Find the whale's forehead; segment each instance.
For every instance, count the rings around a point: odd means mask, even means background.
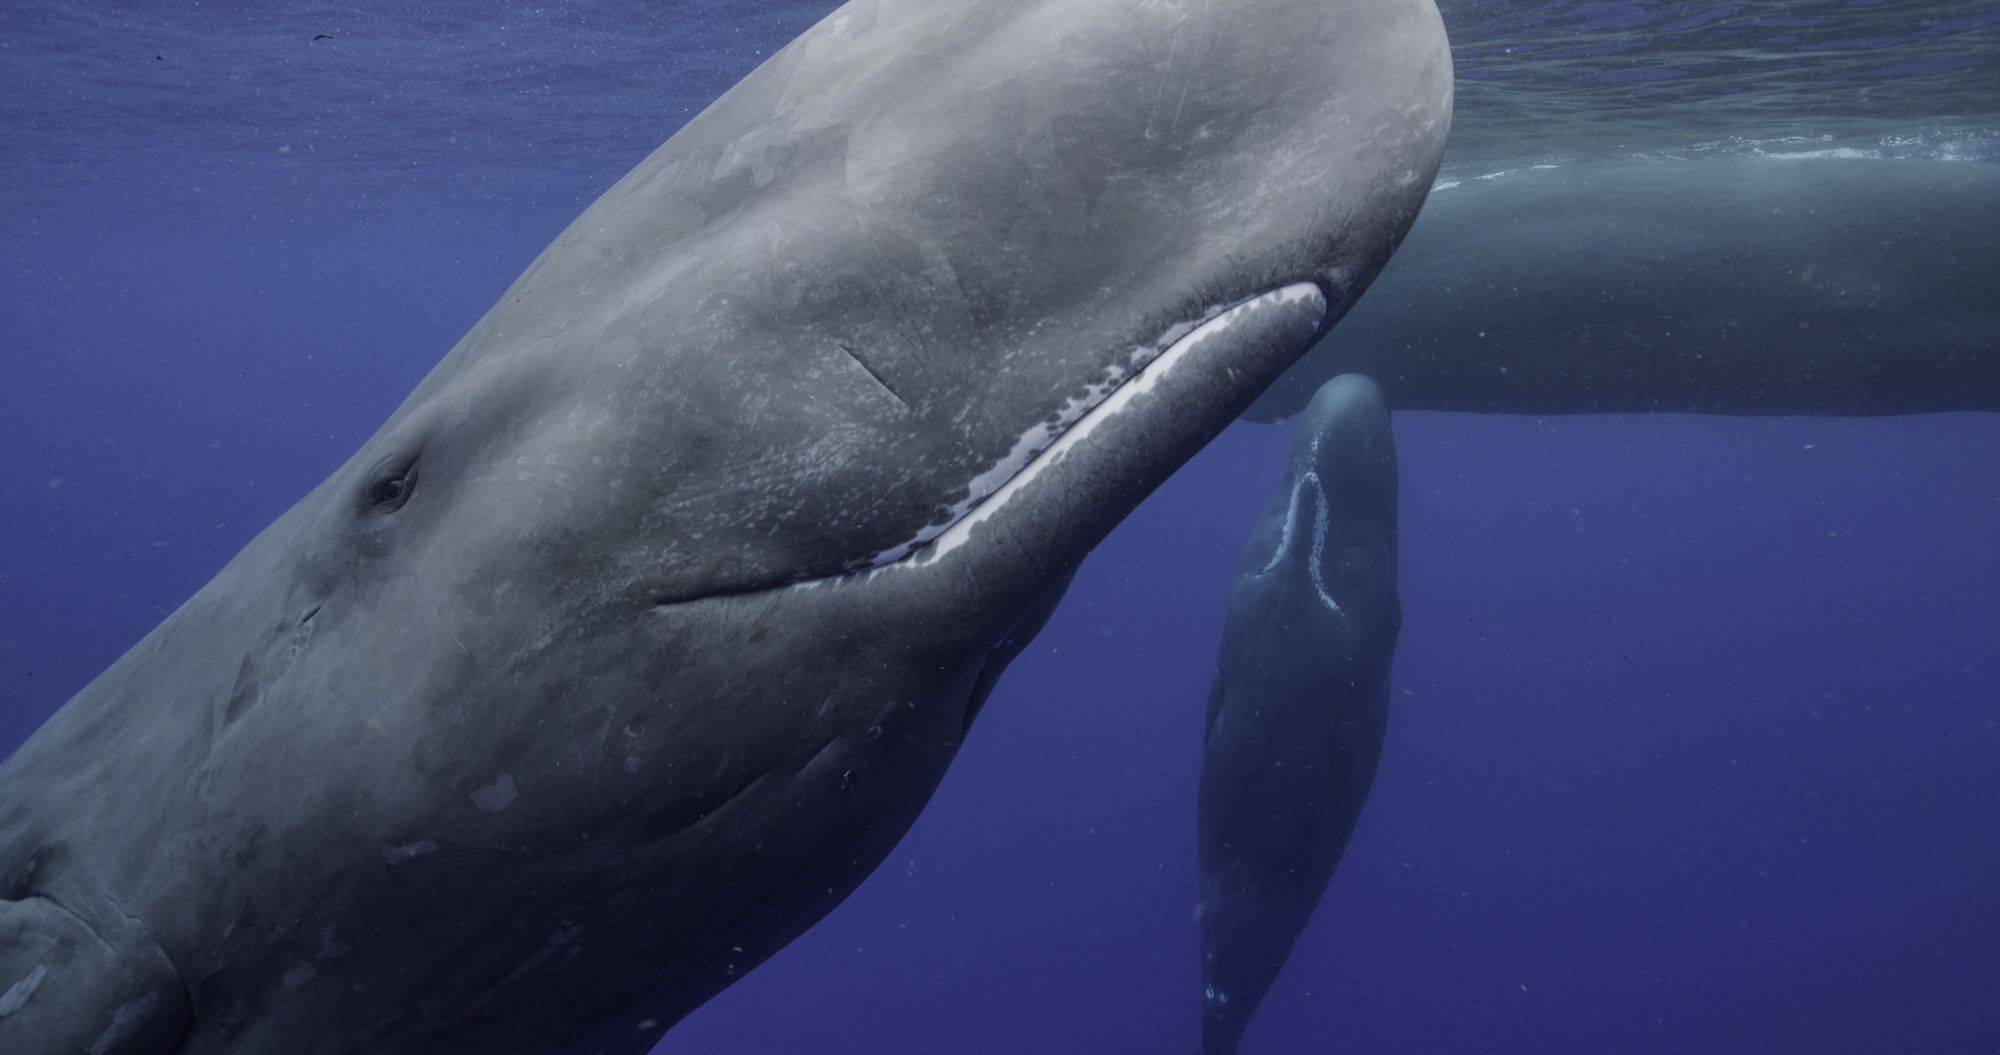
[[[921,274],[929,297],[915,304],[852,300],[847,313],[918,318],[936,325],[967,309],[988,325],[1132,295],[1101,288],[1119,280],[1204,275],[1222,254],[1278,257],[1315,232],[1336,231],[1418,203],[1449,115],[1449,62],[1435,9],[1425,0],[1208,0],[1186,3],[1095,0],[987,5],[884,0],[848,5],[767,62],[629,174],[557,240],[453,359],[508,354],[507,338],[596,326],[629,313],[653,328],[749,292],[809,296],[823,274]]]
[[[487,404],[495,388],[520,390],[536,421],[501,453],[527,488],[554,457],[602,528],[628,537],[635,563],[677,567],[692,587],[730,589],[835,572],[902,544],[972,497],[973,484],[1134,374],[1185,328],[1255,295],[1301,281],[1326,287],[1337,309],[1372,275],[1424,197],[1449,117],[1449,61],[1435,11],[1427,1],[951,4],[877,0],[848,5],[766,64],[639,166],[565,232],[415,394],[403,413],[419,419],[427,400]]]

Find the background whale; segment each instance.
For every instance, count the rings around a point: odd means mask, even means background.
[[[1230,602],[1209,703],[1199,788],[1200,919],[1202,936],[1204,1055],[1230,1055],[1306,925],[1355,827],[1377,767],[1386,727],[1390,668],[1402,616],[1396,578],[1397,467],[1389,414],[1375,383],[1348,374],[1325,383],[1299,418],[1282,481],[1245,549]]]
[[[0,1044],[8,1052],[637,1051],[837,904],[916,817],[1001,669],[1034,633],[1088,549],[1340,315],[1381,267],[1432,184],[1450,114],[1449,56],[1429,0],[1179,5],[861,2],[846,6],[762,66],[614,187],[546,250],[363,448],[37,732],[0,770]]]
[[[1270,422],[1296,413],[1325,379],[1346,370],[1375,376],[1396,408],[1527,413],[1666,411],[1754,414],[1883,414],[2000,408],[2000,239],[2000,164],[1917,159],[1734,157],[1683,160],[1659,157],[1533,165],[1444,180],[1366,305],[1259,399],[1248,416]]]

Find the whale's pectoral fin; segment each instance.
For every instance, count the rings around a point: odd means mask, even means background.
[[[0,901],[0,1051],[16,1055],[146,1055],[176,1051],[189,1031],[193,1016],[187,991],[165,954],[135,925],[118,933],[99,934],[80,918],[47,897],[32,897],[16,901]]]

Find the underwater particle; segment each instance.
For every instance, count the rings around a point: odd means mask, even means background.
[[[495,813],[502,811],[509,807],[519,795],[511,775],[502,775],[493,783],[472,792],[470,798],[474,805],[484,812]]]
[[[395,845],[386,845],[381,849],[385,862],[392,865],[414,857],[425,855],[434,852],[437,848],[436,844],[428,840],[417,840]]]

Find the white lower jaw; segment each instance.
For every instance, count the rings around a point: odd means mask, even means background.
[[[922,530],[913,538],[876,556],[870,563],[850,571],[736,592],[741,593],[815,589],[931,565],[966,546],[976,529],[1004,511],[1028,485],[1055,466],[1109,422],[1131,409],[1134,402],[1174,374],[1208,368],[1221,374],[1228,364],[1204,363],[1203,349],[1258,309],[1315,301],[1321,318],[1328,306],[1319,285],[1306,282],[1288,285],[1213,312],[1201,321],[1177,324],[1151,346],[1134,351],[1128,361],[1137,365],[1121,382],[1099,382],[1058,415],[1056,424],[1039,424],[1018,440],[1013,451],[968,484],[973,495],[953,507],[954,516]],[[724,595],[706,595],[685,600],[658,601],[652,608],[659,610]]]
[[[1310,581],[1323,605],[1336,615],[1345,617],[1346,613],[1325,585],[1322,564],[1331,509],[1324,489],[1316,471],[1308,469],[1301,476],[1293,488],[1280,539],[1270,560],[1256,575],[1262,577],[1276,570],[1290,553],[1292,546],[1299,542],[1293,537],[1308,494],[1314,504],[1312,536],[1306,556]],[[1316,457],[1319,443],[1316,439],[1311,453]]]
[[[1201,359],[1198,350],[1255,310],[1270,306],[1286,306],[1323,295],[1314,283],[1295,283],[1243,301],[1200,322],[1178,325],[1142,353],[1159,348],[1119,385],[1093,386],[1080,410],[1076,403],[1058,419],[1068,425],[1040,425],[1023,436],[1009,455],[969,483],[970,496],[954,508],[955,517],[927,528],[905,543],[880,553],[867,568],[838,576],[796,584],[802,586],[857,577],[867,577],[930,564],[965,545],[979,526],[998,514],[1032,482],[1175,371]]]

